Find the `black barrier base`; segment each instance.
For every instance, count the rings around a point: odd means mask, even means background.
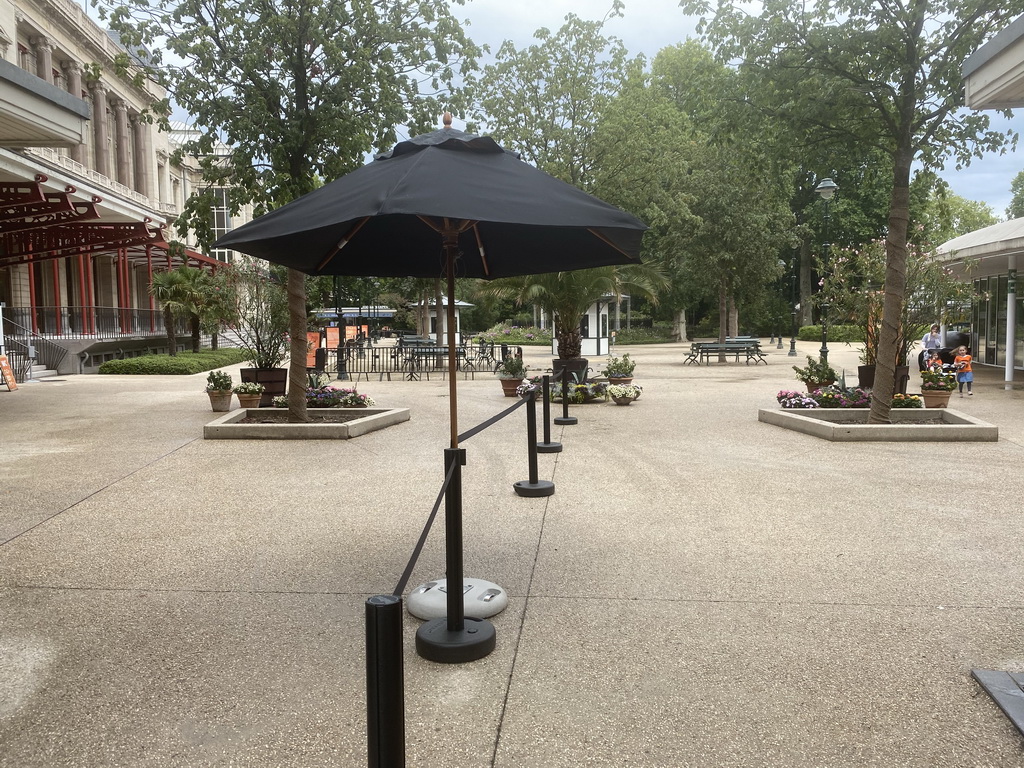
[[[540,497],[553,495],[555,491],[554,483],[550,481],[541,480],[535,483],[531,483],[527,481],[519,481],[513,484],[514,492],[521,497]]]
[[[552,420],[554,424],[559,425],[574,425],[578,424],[578,417],[570,416],[568,417],[556,417]]]
[[[419,656],[428,660],[443,663],[465,663],[483,658],[492,652],[496,645],[496,634],[493,624],[485,619],[479,619],[466,616],[464,620],[464,630],[453,632],[449,630],[447,617],[430,620],[421,625],[416,633],[416,650]]]
[[[538,453],[554,453],[561,452],[563,448],[562,444],[559,442],[540,442],[536,444]]]

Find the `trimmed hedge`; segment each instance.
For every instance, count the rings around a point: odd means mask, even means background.
[[[198,353],[180,352],[175,356],[162,355],[145,355],[126,359],[106,361],[98,369],[99,374],[142,375],[190,375],[244,362],[247,358],[243,350],[234,348],[215,350],[204,350]]]
[[[627,345],[661,343],[673,342],[671,323],[655,323],[652,328],[634,327],[627,329],[623,328],[616,332],[615,345]]]
[[[861,326],[849,325],[828,325],[828,340],[838,342],[864,343],[864,330]],[[800,327],[797,338],[802,341],[821,341],[821,325],[808,325]]]

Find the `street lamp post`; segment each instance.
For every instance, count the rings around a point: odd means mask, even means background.
[[[828,253],[830,248],[828,226],[829,228],[829,204],[839,187],[830,177],[821,180],[815,188],[815,192],[824,200],[824,237],[822,257],[823,269],[827,266]],[[827,334],[827,324],[828,304],[824,302],[821,306],[822,343],[820,351],[821,361],[827,363],[828,359]]]
[[[798,258],[794,256],[792,264],[791,287],[791,296],[792,318],[790,345],[788,356],[797,356],[796,347],[796,338],[798,331],[797,315],[801,305],[796,300],[796,288],[798,277]]]

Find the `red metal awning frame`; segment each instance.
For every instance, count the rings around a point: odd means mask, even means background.
[[[0,182],[0,268],[14,265],[39,262],[76,256],[83,254],[122,256],[134,264],[149,264],[155,259],[165,261],[168,269],[187,264],[202,268],[216,269],[224,263],[193,250],[166,242],[162,227],[147,218],[140,222],[96,222],[100,215],[96,207],[102,200],[94,195],[90,201],[76,202],[70,198],[77,190],[70,185],[61,192],[46,192],[42,185],[48,178],[40,173],[32,182]],[[164,252],[163,256],[154,256],[154,250]]]

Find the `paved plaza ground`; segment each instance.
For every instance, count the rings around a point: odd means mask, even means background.
[[[1023,739],[970,677],[971,667],[1024,670],[1024,391],[1003,389],[1002,371],[982,370],[972,398],[953,398],[951,406],[1000,426],[996,444],[831,443],[757,422],[757,408],[774,407],[777,390],[799,388],[791,368],[819,345],[799,342],[799,357],[787,357],[788,343],[763,365],[683,366],[684,344],[630,347],[643,397],[628,408],[607,404],[575,406],[579,425],[553,429],[565,451],[540,456],[540,477],[556,483],[551,498],[519,498],[511,485],[528,477],[523,409],[464,443],[465,573],[497,582],[510,593],[509,608],[494,618],[498,648],[483,661],[439,666],[414,652],[415,618],[405,616],[408,765],[426,768],[678,768],[684,766],[1024,766]],[[412,408],[411,421],[349,441],[203,441],[202,426],[213,419],[201,375],[186,377],[75,376],[0,392],[0,759],[2,768],[235,766],[366,766],[364,603],[369,596],[391,592],[403,570],[441,484],[449,402],[446,381],[359,382],[380,405]],[[460,426],[466,430],[509,405],[493,376],[458,381]],[[443,533],[436,526],[410,583],[443,577]],[[856,350],[834,344],[831,359],[855,378]],[[528,365],[551,365],[543,349],[526,348]]]

